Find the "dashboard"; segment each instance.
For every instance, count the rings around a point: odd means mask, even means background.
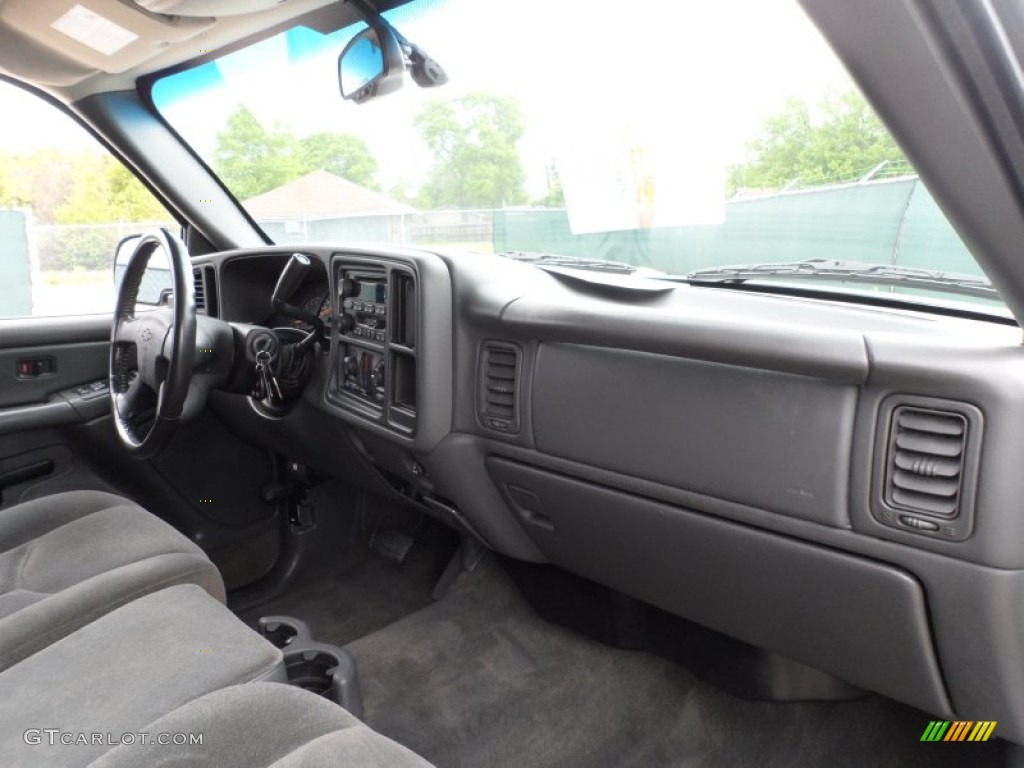
[[[1017,467],[1024,416],[1024,356],[1019,328],[968,318],[824,299],[547,271],[496,257],[411,249],[304,248],[317,265],[297,292],[304,305],[330,323],[311,382],[289,414],[267,414],[237,395],[214,396],[209,403],[239,434],[320,470],[400,498],[509,557],[557,565],[674,613],[853,683],[943,716],[976,715],[998,720],[1008,738],[1024,738],[1024,600],[1024,515],[1018,513],[1024,478]],[[274,325],[268,297],[291,250],[276,248],[211,255],[196,260],[197,270],[212,269],[205,291],[225,321]]]

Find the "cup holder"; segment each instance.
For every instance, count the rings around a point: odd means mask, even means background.
[[[361,693],[355,660],[349,652],[337,646],[314,641],[308,626],[300,620],[282,616],[260,618],[257,629],[271,643],[282,650],[289,684],[296,686],[333,700],[359,719],[363,716]]]
[[[285,662],[289,683],[321,695],[329,695],[333,683],[333,676],[339,664],[339,658],[332,652],[310,648],[308,649],[298,649],[288,652],[285,657]]]
[[[282,650],[295,645],[312,641],[311,633],[307,624],[300,620],[283,616],[270,616],[259,619],[257,628],[260,634],[275,646]]]

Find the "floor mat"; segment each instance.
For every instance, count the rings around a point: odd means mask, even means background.
[[[293,588],[280,597],[241,612],[239,616],[253,627],[262,616],[285,615],[300,619],[308,623],[316,640],[341,645],[374,632],[431,604],[431,592],[456,548],[457,540],[439,526],[429,526],[411,550],[405,563],[398,565],[364,549],[340,556],[342,561],[337,568],[313,582]]]
[[[487,558],[475,572],[463,576],[443,600],[348,646],[358,661],[368,724],[444,768],[460,766],[586,767],[593,766],[708,768],[712,766],[775,768],[1000,765],[1001,744],[920,743],[919,739],[929,720],[926,714],[874,695],[855,702],[780,704],[742,701],[697,680],[683,668],[650,654],[612,649],[539,619],[493,560]]]

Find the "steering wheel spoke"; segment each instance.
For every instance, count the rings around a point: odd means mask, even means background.
[[[152,411],[156,400],[152,390],[135,371],[126,389],[113,392],[113,403],[119,417],[129,424],[137,431],[138,426],[144,421],[148,411]]]
[[[115,322],[112,342],[116,344],[129,345],[137,345],[138,341],[137,335],[142,329],[134,316],[126,316]]]

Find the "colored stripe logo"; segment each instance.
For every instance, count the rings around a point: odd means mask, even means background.
[[[972,741],[976,742],[987,741],[994,731],[997,721],[930,721],[919,741],[937,742],[935,741],[957,742]]]

